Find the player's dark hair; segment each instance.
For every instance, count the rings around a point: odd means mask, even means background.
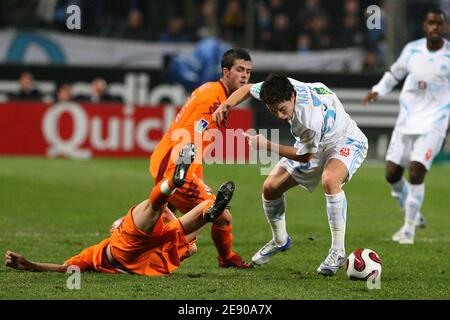
[[[447,17],[447,14],[442,10],[438,8],[429,8],[431,9],[427,10],[424,18],[424,22],[427,18],[428,14],[435,14],[442,15],[444,17],[444,21],[446,21]]]
[[[231,69],[235,62],[235,61],[240,59],[246,61],[251,61],[251,59],[250,55],[245,49],[241,48],[232,48],[224,53],[224,54],[221,61],[221,67],[224,68]]]
[[[281,73],[272,73],[265,79],[262,85],[260,93],[260,97],[261,101],[267,105],[270,111],[274,112],[277,110],[271,110],[276,107],[282,102],[290,100],[294,89],[292,85],[287,76]]]

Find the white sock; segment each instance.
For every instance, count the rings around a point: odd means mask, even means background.
[[[331,195],[325,194],[326,199],[326,203],[328,218],[329,225],[332,237],[332,248],[335,249],[340,250],[345,252],[345,234],[347,214],[347,203],[344,191],[341,191],[339,194]]]
[[[286,228],[285,216],[285,212],[286,206],[284,193],[280,198],[273,200],[267,200],[262,196],[263,207],[268,222],[271,228],[273,236],[273,239],[277,245],[281,245],[285,244],[288,238],[288,234]]]
[[[174,190],[175,189],[171,189],[168,182],[169,181],[168,179],[166,180],[162,183],[160,187],[160,191],[165,195],[170,195]]]
[[[391,189],[391,193],[392,197],[396,200],[402,210],[405,208],[405,202],[407,198],[409,191],[409,183],[403,178],[398,181],[398,182],[391,184],[390,183]]]
[[[408,196],[405,202],[405,230],[413,234],[415,233],[415,226],[420,214],[420,210],[423,202],[425,189],[424,184],[410,184]]]

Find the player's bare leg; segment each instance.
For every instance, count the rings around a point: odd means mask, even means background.
[[[391,188],[391,196],[395,199],[399,206],[403,210],[404,208],[404,204],[408,194],[409,185],[407,181],[403,178],[404,168],[391,161],[387,161],[386,166],[385,173],[385,177]]]
[[[286,251],[291,247],[292,239],[288,234],[286,229],[285,214],[285,209],[286,207],[284,194],[285,192],[298,184],[285,169],[279,166],[276,166],[269,176],[268,176],[263,185],[262,201],[265,215],[272,231],[272,239],[261,248],[252,258],[253,264],[258,265],[268,263],[275,254]]]
[[[419,201],[421,193],[423,198],[423,183],[426,172],[425,168],[421,163],[415,162],[411,162],[409,168],[410,184],[403,178],[404,168],[390,161],[388,161],[386,165],[386,180],[390,183],[391,189],[391,194],[399,205],[401,209],[405,211],[405,222],[402,226],[392,237],[393,241],[400,242],[403,244],[412,244],[414,238],[415,228],[425,228],[425,220],[420,212],[420,205],[419,208],[419,212],[415,212],[415,205],[417,205],[417,201],[412,201],[413,207],[406,210],[407,204],[406,204],[408,197],[411,201],[410,193],[411,187],[413,188],[415,193],[419,194]],[[411,217],[407,219],[407,211],[410,212],[410,216],[414,216],[414,222],[415,226],[414,231],[407,230],[407,221],[411,220]]]
[[[167,203],[168,199],[175,189],[182,186],[184,184],[188,169],[193,162],[196,154],[195,146],[192,144],[186,144],[181,150],[176,165],[173,177],[160,182],[155,186],[150,194],[150,200],[146,200],[140,203],[133,211],[133,218],[137,228],[142,231],[148,233],[152,232]]]
[[[415,230],[418,225],[425,225],[423,216],[419,213],[423,202],[425,189],[424,185],[424,181],[427,171],[424,165],[418,162],[412,161],[409,165],[409,191],[404,203],[405,217],[404,224],[398,240],[399,244],[414,244]]]
[[[328,255],[317,270],[318,273],[327,276],[331,276],[335,274],[344,262],[346,257],[345,250],[345,235],[347,211],[347,203],[345,194],[342,188],[343,183],[347,180],[348,174],[347,168],[342,161],[335,159],[330,159],[326,165],[322,177],[322,184],[325,194],[328,219],[332,240],[331,247]]]

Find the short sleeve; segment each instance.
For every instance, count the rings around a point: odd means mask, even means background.
[[[256,99],[260,100],[260,93],[262,86],[263,82],[258,82],[260,83],[253,84],[250,89],[250,94]]]
[[[409,58],[413,55],[414,51],[411,44],[408,44],[402,51],[400,56],[399,57],[390,68],[390,71],[397,81],[401,80],[407,75],[408,71],[408,64]]]
[[[69,266],[71,265],[75,265],[79,267],[82,272],[88,271],[95,270],[94,261],[94,255],[95,251],[94,247],[99,245],[94,245],[96,246],[92,246],[85,249],[79,254],[68,259],[64,264]]]

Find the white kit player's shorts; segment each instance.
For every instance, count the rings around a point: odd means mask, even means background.
[[[302,163],[283,157],[277,165],[285,169],[297,183],[308,191],[313,192],[321,180],[321,177],[325,166],[328,160],[333,159],[337,159],[343,162],[348,169],[349,175],[346,181],[347,183],[360,166],[366,157],[368,148],[367,138],[357,129],[361,133],[354,136],[343,137],[337,141],[334,147],[332,147],[323,152],[319,152],[313,155],[312,159],[307,163]]]
[[[433,133],[418,135],[406,135],[394,129],[389,145],[386,156],[386,160],[394,163],[404,168],[408,167],[411,161],[419,162],[425,166],[428,171],[431,167],[432,161],[439,152],[443,145],[444,137]]]

